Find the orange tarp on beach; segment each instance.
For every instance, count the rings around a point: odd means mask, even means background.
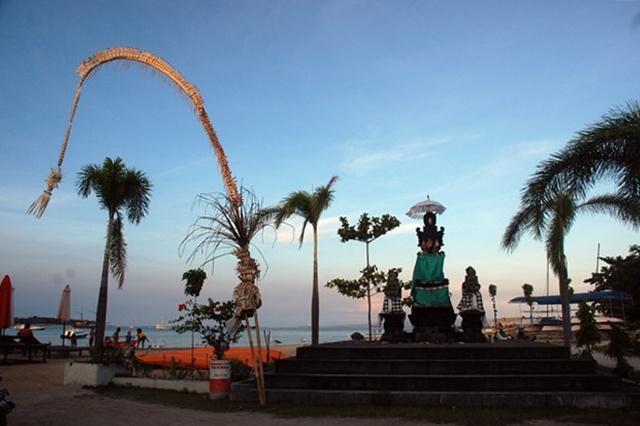
[[[193,366],[191,360],[191,349],[181,349],[154,351],[145,354],[137,355],[138,359],[147,364],[168,367],[172,362],[172,358],[178,366],[185,367],[194,367],[200,369],[205,369],[209,368],[209,360],[215,356],[212,348],[194,348],[193,355],[195,361]],[[230,348],[225,354],[225,359],[234,359],[242,362],[249,366],[252,366],[250,349],[246,347]],[[284,354],[276,350],[269,350],[269,356],[270,360],[284,358]],[[262,359],[264,363],[268,362],[266,350],[262,348]]]

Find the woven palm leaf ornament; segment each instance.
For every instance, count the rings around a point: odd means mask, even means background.
[[[31,204],[26,213],[33,214],[37,219],[42,216],[50,200],[53,191],[58,185],[62,178],[62,167],[80,97],[85,80],[100,66],[113,61],[132,61],[149,67],[166,77],[180,89],[191,101],[195,111],[209,138],[218,162],[227,194],[234,204],[239,205],[243,202],[228,164],[227,158],[213,126],[206,112],[203,99],[195,85],[191,84],[174,68],[168,63],[152,53],[129,47],[115,47],[98,52],[80,64],[76,71],[80,78],[75,91],[70,116],[61,147],[56,168],[53,168],[45,181],[47,187],[39,197]]]

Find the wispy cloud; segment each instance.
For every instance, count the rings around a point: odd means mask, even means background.
[[[560,144],[561,142],[554,140],[540,140],[538,141],[531,141],[514,143],[505,148],[495,156],[494,160],[481,166],[470,172],[459,176],[454,180],[433,190],[434,193],[449,192],[462,189],[467,191],[471,188],[476,188],[494,182],[498,179],[503,179],[522,170],[522,165],[531,161],[542,157]]]
[[[350,141],[343,144],[343,148],[345,153],[345,157],[340,166],[341,170],[344,172],[362,176],[381,168],[400,163],[422,159],[430,155],[428,150],[424,149],[446,143],[448,140],[426,140],[402,142],[397,142],[375,143],[364,141]]]
[[[212,157],[207,156],[203,157],[200,157],[164,170],[160,170],[152,174],[156,178],[157,178],[175,175],[185,171],[191,169],[195,166],[208,162],[210,163],[212,161]]]

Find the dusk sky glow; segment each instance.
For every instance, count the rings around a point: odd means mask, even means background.
[[[9,274],[15,286],[14,314],[54,316],[65,284],[72,287],[72,317],[93,317],[97,300],[107,216],[93,196],[82,200],[74,189],[80,167],[120,155],[128,166],[144,170],[154,185],[150,213],[138,226],[124,225],[129,257],[124,290],[110,285],[108,323],[122,325],[152,324],[177,318],[177,305],[184,301],[181,273],[195,266],[177,252],[190,224],[203,212],[193,201],[198,193],[224,191],[210,144],[188,101],[164,78],[137,65],[108,64],[97,71],[85,84],[63,168],[64,178],[40,221],[23,213],[44,188],[43,180],[56,162],[78,76],[74,72],[82,60],[107,47],[132,46],[163,57],[199,88],[238,182],[254,191],[269,206],[293,191],[326,184],[332,175],[339,175],[334,201],[320,224],[320,325],[366,323],[366,301],[346,299],[323,285],[335,277],[356,278],[364,265],[364,245],[354,242],[341,244],[336,232],[340,215],[355,223],[361,213],[396,215],[403,225],[372,245],[371,260],[381,268],[403,267],[401,278],[409,281],[417,250],[415,228],[421,224],[403,213],[428,195],[448,207],[437,223],[445,228],[445,273],[451,281],[452,303],[457,306],[466,266],[476,268],[488,307],[488,284],[497,284],[499,315],[518,315],[518,306],[505,303],[522,292],[522,283],[532,283],[535,295],[544,295],[546,263],[543,243],[525,235],[515,253],[507,254],[498,247],[505,227],[518,208],[520,190],[539,162],[563,147],[575,134],[614,107],[640,98],[640,26],[636,25],[640,1],[312,1],[38,1],[0,0],[0,277]],[[267,230],[255,242],[269,266],[260,286],[263,298],[262,321],[266,326],[309,325],[312,266],[311,233],[300,250],[296,242],[301,222],[291,221],[296,229]],[[565,242],[570,275],[577,292],[591,289],[583,281],[595,269],[597,243],[603,256],[625,255],[639,234],[605,216],[580,216]],[[217,261],[202,296],[228,300],[236,283],[233,257]],[[593,192],[606,192],[613,187],[606,181]],[[557,295],[557,279],[551,275],[550,292]],[[373,312],[379,312],[383,298],[377,296]]]

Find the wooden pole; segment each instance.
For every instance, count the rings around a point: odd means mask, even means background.
[[[264,401],[264,405],[266,405],[266,392],[264,382],[264,372],[262,362],[262,353],[260,331],[258,315],[258,311],[256,310],[254,315],[254,319],[256,327],[257,343],[257,353],[260,378],[260,390],[259,390],[262,394],[262,400]]]
[[[245,314],[245,326],[247,329],[248,340],[249,340],[251,356],[254,370],[254,375],[256,379],[256,383],[258,394],[259,402],[261,406],[266,405],[266,401],[264,401],[262,392],[261,391],[262,387],[261,382],[261,376],[259,372],[258,362],[257,362],[256,358],[251,330],[251,326],[248,318]]]

